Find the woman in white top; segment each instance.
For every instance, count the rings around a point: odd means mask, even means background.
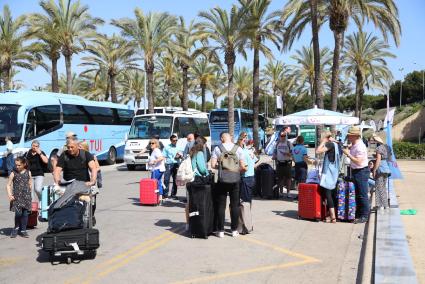
[[[148,165],[151,172],[151,178],[157,180],[158,188],[160,196],[160,201],[162,198],[163,192],[162,181],[161,181],[163,174],[165,171],[165,158],[162,153],[159,142],[157,139],[151,139],[149,144],[152,150],[152,152],[150,156],[149,155]]]

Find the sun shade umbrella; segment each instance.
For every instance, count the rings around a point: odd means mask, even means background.
[[[346,114],[317,108],[317,106],[313,108],[285,116],[276,118],[274,121],[275,125],[323,125],[353,125],[359,123],[359,118],[351,116]]]

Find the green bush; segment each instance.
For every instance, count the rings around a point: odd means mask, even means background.
[[[425,157],[425,144],[418,144],[407,142],[396,142],[393,144],[394,152],[395,154],[397,159],[424,159]]]

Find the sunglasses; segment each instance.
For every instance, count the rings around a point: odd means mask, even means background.
[[[177,142],[177,140],[171,140],[171,142]]]
[[[148,144],[152,145],[157,144],[155,142],[151,142]]]

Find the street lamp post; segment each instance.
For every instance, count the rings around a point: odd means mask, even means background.
[[[404,79],[403,76],[403,72],[404,68],[399,68],[399,72],[400,71],[402,75],[402,79],[399,81],[401,82],[400,87],[400,109],[402,105],[402,93],[403,79]]]

